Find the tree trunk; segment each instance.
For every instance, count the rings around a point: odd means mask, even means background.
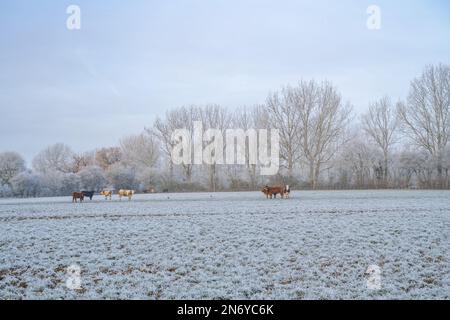
[[[186,165],[185,168],[185,174],[187,183],[189,183],[189,185],[192,181],[192,165]]]
[[[387,188],[388,186],[388,156],[387,152],[384,152],[384,160],[383,177],[383,184],[384,188]]]
[[[318,185],[320,170],[320,162],[317,162],[315,166],[314,179],[314,185],[313,189],[317,189]]]
[[[169,184],[171,188],[173,184],[173,174],[174,168],[173,163],[170,159],[169,164]]]
[[[314,189],[315,185],[314,178],[315,177],[314,172],[314,162],[310,161],[309,166],[309,183],[311,188]]]
[[[443,188],[444,185],[443,180],[443,169],[442,164],[440,159],[438,159],[437,170],[437,187],[439,188]]]
[[[288,157],[288,174],[289,178],[292,178],[293,174],[293,160],[291,152]]]
[[[210,172],[209,182],[210,186],[210,191],[215,192],[216,190],[216,165],[210,165],[210,169],[209,174]]]

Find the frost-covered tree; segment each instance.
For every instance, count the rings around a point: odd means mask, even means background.
[[[124,138],[120,141],[121,152],[123,155],[122,161],[132,166],[139,168],[149,168],[154,167],[158,159],[158,145],[155,135],[147,131],[139,135],[131,135]]]
[[[245,158],[245,170],[242,170],[241,166],[228,166],[226,169],[226,173],[231,181],[231,189],[243,189],[247,185],[249,189],[253,190],[257,189],[260,178],[258,175],[258,164],[250,163],[250,158],[249,151],[250,147],[249,142],[249,138],[245,136],[245,145],[246,149]],[[237,129],[241,129],[245,132],[250,129],[256,130],[263,129],[270,129],[268,118],[267,110],[264,105],[257,105],[251,108],[245,107],[237,109],[231,116],[231,126]],[[233,185],[238,185],[240,188],[234,188]],[[259,141],[257,141],[257,145],[259,145]]]
[[[269,116],[267,119],[270,128],[278,130],[280,137],[280,158],[281,162],[287,169],[289,176],[292,176],[294,167],[299,162],[302,155],[299,145],[299,139],[301,127],[300,116],[300,109],[301,107],[297,98],[298,92],[304,88],[302,83],[300,88],[296,88],[288,86],[283,88],[279,91],[269,94],[269,95],[266,101],[266,112]]]
[[[85,152],[77,154],[74,154],[72,158],[72,171],[73,173],[77,173],[83,169],[87,167],[95,165],[95,152],[90,151],[92,152]]]
[[[383,97],[383,98],[371,104],[367,113],[362,116],[362,127],[372,142],[383,154],[382,173],[382,180],[385,187],[388,185],[389,166],[390,154],[392,147],[396,141],[396,136],[398,124],[397,115],[395,112],[394,107],[388,97]]]
[[[367,144],[363,137],[353,134],[351,139],[345,145],[340,155],[340,162],[339,166],[341,170],[341,174],[343,174],[345,170],[346,181],[342,181],[343,183],[342,187],[348,187],[365,188],[374,186],[374,181],[377,177],[377,170],[381,158],[370,144]],[[378,177],[381,177],[380,172]]]
[[[61,177],[61,183],[59,191],[59,195],[64,196],[71,195],[73,192],[81,190],[81,186],[80,179],[78,175],[73,173],[69,173],[67,174],[63,174]]]
[[[51,171],[56,171],[66,173],[72,172],[73,168],[73,162],[72,162],[74,154],[70,147],[66,145],[61,143],[57,143],[46,148],[36,155],[32,162],[33,169],[41,173],[45,173]]]
[[[61,195],[61,190],[63,186],[62,180],[65,173],[58,171],[54,170],[50,170],[45,172],[45,174],[39,174],[40,182],[40,188],[39,195],[44,196],[57,196]],[[75,191],[77,190],[72,190]]]
[[[102,148],[96,151],[95,156],[95,163],[103,169],[106,170],[111,166],[115,164],[120,162],[122,158],[122,154],[120,148],[116,147],[111,147],[107,148]]]
[[[444,176],[443,159],[446,147],[450,140],[450,66],[439,64],[439,65],[426,67],[421,76],[412,81],[406,103],[400,103],[398,107],[398,112],[404,133],[418,146],[426,150],[433,159],[436,166],[438,185],[443,185],[444,181]]]
[[[81,190],[94,191],[99,191],[107,185],[107,180],[104,173],[103,169],[98,166],[91,166],[83,168],[78,174],[80,185]]]
[[[167,183],[169,186],[172,182],[173,178],[174,164],[171,155],[172,150],[175,144],[172,140],[172,135],[173,129],[169,119],[173,113],[168,111],[166,114],[166,119],[157,118],[153,124],[153,128],[148,130],[155,134],[158,138],[160,142],[160,147],[168,168]]]
[[[324,166],[333,158],[343,142],[343,137],[350,119],[352,109],[349,104],[344,104],[340,95],[337,90],[331,83],[326,81],[319,83],[312,81],[306,82],[302,80],[297,87],[293,89],[292,99],[298,114],[299,129],[297,133],[297,137],[303,160],[307,166],[309,171],[308,177],[310,185],[313,189],[317,187],[320,173]]]
[[[231,116],[227,109],[219,105],[207,105],[199,109],[199,114],[204,130],[212,129],[221,131],[222,137],[226,136],[225,135],[225,130],[230,127]],[[219,153],[224,153],[226,146],[226,141],[223,141],[223,150],[214,150],[210,155],[206,155],[204,151],[204,156],[210,156],[211,160],[211,164],[206,165],[209,175],[208,181],[210,191],[215,192],[219,184],[218,175],[218,166],[216,162],[217,158],[220,157]],[[208,145],[215,142],[211,141],[204,141],[204,145]]]
[[[157,169],[153,168],[143,168],[137,172],[135,178],[137,183],[139,183],[139,188],[137,189],[144,191],[148,191],[151,189],[156,187],[160,182],[160,175]]]
[[[448,145],[444,153],[443,165],[443,169],[445,172],[445,185],[443,186],[448,187],[450,184],[450,145]]]
[[[428,188],[432,187],[433,183],[433,172],[435,169],[435,164],[433,161],[433,159],[429,153],[422,149],[420,150],[409,148],[404,150],[400,153],[399,160],[399,168],[403,177],[405,178],[406,186],[416,185],[423,188]]]
[[[37,174],[30,171],[24,171],[11,178],[10,182],[14,195],[20,197],[35,197],[40,195],[42,188],[42,180],[41,176]]]
[[[0,198],[5,197],[11,197],[13,195],[12,190],[12,188],[7,184],[3,185],[0,185]]]
[[[71,173],[64,173],[57,171],[48,171],[44,174],[38,174],[39,179],[40,183],[40,187],[39,196],[64,196],[71,195],[72,193],[80,190],[80,180],[77,174]]]
[[[16,175],[21,172],[25,171],[25,162],[23,158],[19,154],[15,152],[2,152],[0,155],[0,186],[2,185],[9,184],[10,180]]]
[[[180,129],[186,129],[192,133],[194,128],[194,121],[201,121],[200,114],[200,107],[192,105],[187,107],[184,106],[168,111],[163,119],[159,118],[156,120],[151,130],[147,130],[148,134],[158,137],[159,142],[159,146],[162,154],[165,158],[169,169],[170,180],[173,180],[173,175],[174,165],[171,156],[172,149],[175,144],[172,140],[172,135],[175,130]],[[189,163],[184,163],[180,166],[183,168],[184,175],[184,179],[187,183],[191,183],[193,169],[193,165]]]
[[[128,167],[121,164],[115,164],[109,168],[107,173],[109,180],[112,184],[116,190],[123,189],[136,189],[138,186],[138,182],[136,178],[136,172],[134,168]]]

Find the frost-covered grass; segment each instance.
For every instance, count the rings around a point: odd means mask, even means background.
[[[82,204],[71,203],[71,198],[13,199],[0,200],[0,299],[58,299],[113,298],[162,299],[186,298],[275,299],[423,299],[450,298],[450,193],[445,191],[307,191],[293,193],[289,200],[266,200],[261,193],[171,194],[138,195],[131,201],[114,199],[110,203],[99,196]],[[73,290],[66,288],[66,267],[75,263],[81,267],[81,290]],[[381,269],[381,290],[368,290],[365,272],[369,265],[378,265]]]

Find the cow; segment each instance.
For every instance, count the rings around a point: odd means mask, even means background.
[[[105,200],[109,199],[108,198],[108,196],[110,201],[112,198],[112,194],[114,193],[110,190],[104,190],[99,193],[105,197]]]
[[[84,195],[82,196],[89,198],[91,201],[95,192],[93,191],[82,191],[80,192]]]
[[[269,199],[276,198],[277,194],[280,194],[282,198],[283,196],[283,192],[284,188],[280,186],[278,186],[270,187],[266,185],[261,191],[265,194],[267,199]]]
[[[285,187],[279,186],[270,187],[266,185],[261,191],[265,194],[267,199],[269,199],[276,198],[277,194],[280,194],[280,197],[283,198],[289,198],[290,193],[290,189],[289,185],[283,186]]]
[[[122,197],[128,197],[128,198],[130,201],[135,192],[134,190],[126,190],[122,189],[118,191],[119,199],[121,200]]]
[[[72,196],[73,198],[72,197],[72,202],[77,202],[77,199],[80,199],[80,202],[83,202],[84,198],[84,196],[82,192],[73,192]]]
[[[286,200],[287,199],[290,197],[290,186],[288,185],[286,185],[283,190],[283,196]]]

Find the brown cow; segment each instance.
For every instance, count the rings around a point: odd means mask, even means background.
[[[72,202],[77,202],[77,199],[80,199],[80,202],[83,202],[84,198],[84,194],[81,192],[73,192],[72,197],[73,197]]]
[[[267,199],[269,199],[276,198],[277,194],[280,194],[281,198],[289,198],[290,193],[290,189],[289,185],[287,185],[283,187],[282,186],[278,186],[270,187],[266,185],[261,191],[265,194]]]
[[[284,188],[280,186],[278,186],[270,187],[266,185],[261,191],[265,194],[267,199],[269,199],[276,198],[277,194],[280,194],[283,199],[283,194]]]

